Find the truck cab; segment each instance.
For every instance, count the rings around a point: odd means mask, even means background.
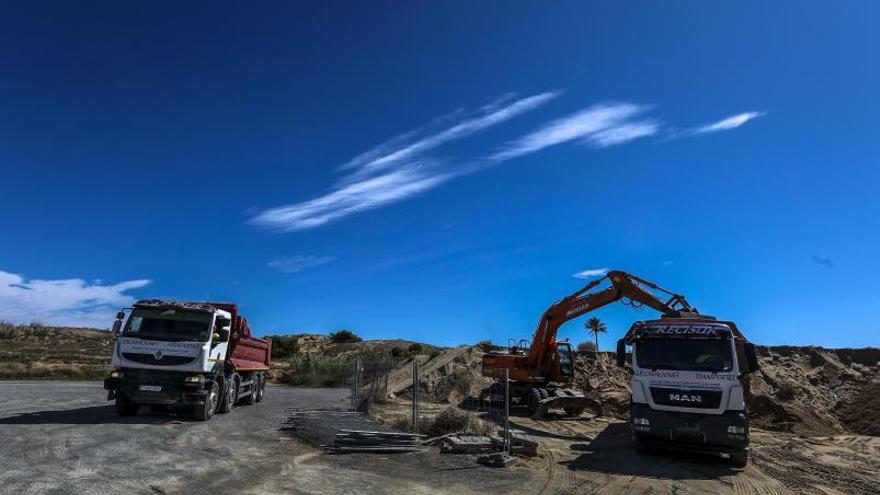
[[[147,405],[155,409],[175,405],[192,406],[197,419],[208,420],[215,412],[226,413],[237,403],[253,403],[262,400],[269,363],[270,342],[252,337],[246,321],[238,314],[236,305],[162,300],[143,300],[135,304],[126,321],[121,311],[114,325],[114,332],[117,336],[112,358],[113,371],[104,384],[108,392],[108,400],[115,400],[117,413],[121,416],[134,415],[140,406]]]
[[[630,420],[635,449],[659,448],[716,453],[729,458],[738,466],[746,466],[749,446],[748,411],[746,401],[748,394],[748,374],[758,369],[754,346],[745,340],[733,322],[721,322],[702,316],[694,319],[663,318],[659,320],[637,322],[618,343],[617,356],[619,365],[630,369],[632,374],[632,388]],[[628,345],[632,347],[631,362],[627,363],[626,349]]]

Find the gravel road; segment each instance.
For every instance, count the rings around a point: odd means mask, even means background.
[[[524,468],[500,471],[478,466],[472,460],[459,456],[442,456],[430,449],[423,453],[385,456],[369,455],[326,456],[297,439],[278,431],[290,408],[346,408],[346,390],[268,387],[265,400],[254,406],[239,406],[227,415],[216,415],[207,423],[192,422],[185,414],[153,413],[144,407],[137,417],[118,419],[99,382],[39,382],[0,382],[0,494],[204,494],[263,494],[388,493],[413,494],[510,492],[539,482],[533,471]]]

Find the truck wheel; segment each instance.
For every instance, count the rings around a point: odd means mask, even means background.
[[[739,452],[730,454],[730,458],[732,463],[735,467],[742,468],[746,468],[748,461],[748,452],[747,451],[743,452]]]
[[[260,402],[263,400],[265,388],[266,380],[264,376],[261,374],[258,375],[259,381],[259,385],[257,388],[257,393],[256,402]]]
[[[233,408],[235,404],[238,392],[238,386],[237,381],[234,376],[226,380],[227,385],[218,409],[216,413],[223,414],[230,412]]]
[[[117,417],[126,417],[136,415],[138,411],[140,406],[137,404],[132,402],[127,396],[123,395],[117,395],[115,402],[115,409]]]
[[[217,408],[220,396],[218,382],[213,382],[207,396],[204,404],[195,406],[194,415],[195,419],[199,421],[207,421],[212,417]]]
[[[256,374],[252,378],[251,390],[248,395],[241,399],[241,404],[246,405],[254,405],[256,401],[257,391],[259,387],[259,378]]]

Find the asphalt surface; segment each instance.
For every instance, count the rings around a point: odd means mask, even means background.
[[[396,493],[402,494],[511,492],[529,484],[533,477],[527,469],[498,471],[476,466],[472,460],[457,456],[441,456],[432,450],[416,454],[380,456],[366,454],[337,456],[322,455],[313,446],[278,430],[289,409],[344,409],[348,403],[346,390],[326,389],[301,389],[269,385],[264,401],[253,406],[238,406],[230,414],[216,415],[208,423],[195,422],[183,413],[154,413],[143,407],[137,417],[117,418],[100,382],[34,382],[0,382],[0,494],[196,494],[261,494]]]

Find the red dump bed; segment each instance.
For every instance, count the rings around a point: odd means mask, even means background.
[[[258,338],[251,335],[251,330],[246,319],[240,315],[236,304],[211,302],[209,304],[219,309],[230,312],[232,319],[232,323],[227,361],[236,371],[258,371],[269,370],[271,363],[271,340]]]

